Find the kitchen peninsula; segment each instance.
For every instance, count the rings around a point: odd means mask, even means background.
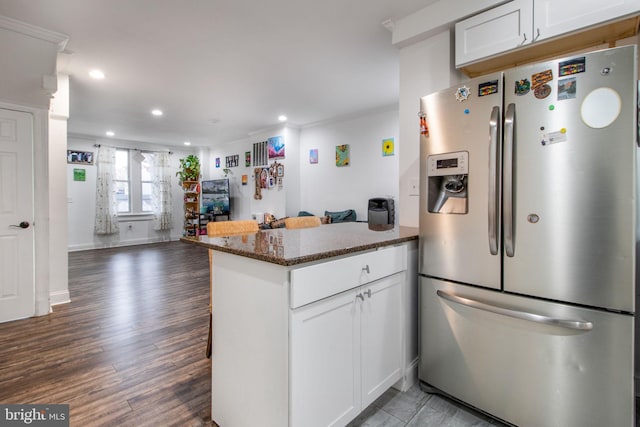
[[[406,390],[416,381],[417,371],[417,229],[350,222],[302,229],[271,229],[249,234],[224,237],[196,236],[181,240],[213,249],[213,275],[212,419],[221,426],[311,426],[346,425],[391,386]]]

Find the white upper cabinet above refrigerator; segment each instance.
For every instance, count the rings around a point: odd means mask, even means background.
[[[455,27],[455,49],[456,67],[460,68],[486,58],[561,36],[640,13],[640,0],[514,0],[466,19],[457,23]]]
[[[530,41],[533,16],[533,0],[515,0],[505,4],[469,18],[455,24],[455,52],[456,68],[486,57],[516,48]]]
[[[609,0],[605,1],[599,0],[534,0],[533,16],[534,32],[538,36],[537,41],[543,40],[564,34],[568,32],[605,22],[640,12],[640,0]]]

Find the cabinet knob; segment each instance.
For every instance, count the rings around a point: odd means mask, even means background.
[[[368,289],[364,292],[365,296],[366,294],[368,298],[371,298],[372,293],[371,289]]]
[[[361,271],[367,272],[365,273],[370,274],[370,270],[369,265],[367,265],[361,269],[363,270]]]

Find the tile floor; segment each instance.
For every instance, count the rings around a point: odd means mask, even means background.
[[[386,392],[350,423],[348,427],[476,427],[506,427],[506,425],[439,395],[425,393],[416,385],[404,394],[392,388]]]

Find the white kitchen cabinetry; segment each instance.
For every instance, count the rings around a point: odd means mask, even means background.
[[[455,44],[456,67],[460,68],[476,61],[549,39],[636,14],[640,12],[640,0],[515,0],[459,22],[455,26],[456,39]]]
[[[634,0],[547,0],[534,0],[533,21],[533,34],[539,34],[539,41],[561,35],[566,33],[640,12],[640,0]]]
[[[405,385],[413,364],[412,327],[406,313],[413,313],[413,284],[408,267],[415,269],[415,241],[311,263],[283,266],[218,251],[214,259],[213,296],[215,303],[213,315],[212,378],[212,419],[221,426],[305,427],[312,426],[345,426],[394,383]]]
[[[487,57],[516,48],[530,41],[531,37],[531,28],[533,17],[533,0],[515,0],[469,18],[455,24],[455,49],[456,67]]]
[[[402,376],[402,285],[405,281],[405,273],[399,273],[394,275],[293,310],[291,325],[291,426],[335,426],[347,424]]]

